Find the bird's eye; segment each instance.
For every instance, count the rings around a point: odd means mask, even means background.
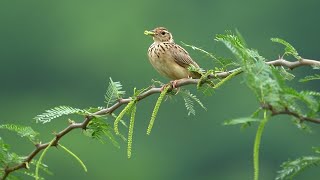
[[[167,33],[164,31],[162,31],[161,34],[164,35]]]

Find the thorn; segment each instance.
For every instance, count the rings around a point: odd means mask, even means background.
[[[41,146],[42,142],[38,142],[40,143],[36,143],[35,146],[37,148],[39,148]]]
[[[28,162],[25,162],[23,163],[26,169],[30,169],[29,164]]]
[[[68,119],[68,123],[71,125],[75,123],[76,122],[70,119]],[[87,118],[87,117],[86,116],[86,118]]]

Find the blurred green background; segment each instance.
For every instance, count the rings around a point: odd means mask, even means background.
[[[47,109],[60,105],[68,105],[80,108],[104,105],[104,95],[109,77],[121,82],[129,96],[134,87],[141,88],[151,85],[151,79],[167,80],[159,76],[149,63],[146,54],[147,49],[152,42],[151,38],[142,34],[144,30],[164,25],[172,32],[178,44],[182,41],[205,49],[221,56],[227,55],[227,51],[221,44],[217,44],[213,39],[216,34],[237,28],[246,39],[250,47],[258,49],[261,54],[269,59],[277,58],[282,51],[282,47],[271,43],[270,38],[275,37],[283,38],[293,44],[304,58],[319,59],[320,23],[319,1],[293,1],[289,0],[247,1],[192,1],[146,0],[142,1],[64,0],[47,1],[29,0],[1,0],[0,5],[0,95],[1,123],[13,123],[29,125],[41,133],[41,139],[44,143],[52,138],[52,133],[59,131],[68,125],[65,117],[46,124],[36,124],[31,118]],[[133,147],[133,158],[128,160],[126,154],[126,143],[120,140],[121,148],[117,149],[109,142],[103,144],[83,136],[80,130],[73,131],[60,142],[78,155],[88,167],[88,173],[83,172],[79,164],[62,150],[51,148],[44,161],[54,173],[53,177],[44,175],[49,179],[111,179],[115,180],[132,179],[175,180],[179,179],[192,180],[222,179],[220,180],[252,179],[252,151],[256,125],[244,130],[237,127],[221,126],[224,120],[247,116],[257,108],[258,103],[239,75],[209,97],[199,96],[207,107],[207,112],[197,107],[197,116],[188,116],[180,96],[173,101],[166,101],[160,109],[151,137],[145,134],[156,96],[148,98],[138,105]],[[274,179],[281,162],[304,155],[312,155],[311,146],[319,146],[319,126],[313,125],[313,134],[308,134],[296,128],[287,116],[274,118],[267,124],[261,146],[261,180]],[[32,144],[7,131],[1,130],[0,136],[11,145],[12,150],[22,155],[26,155],[34,148]],[[213,68],[211,61],[204,55],[187,48],[191,55],[205,69]],[[319,179],[319,168],[312,168],[295,178],[307,180]],[[315,82],[291,84],[296,88],[319,90],[319,85]],[[293,71],[297,76],[296,80],[311,72],[309,68],[300,68]],[[83,120],[79,116],[76,121]]]

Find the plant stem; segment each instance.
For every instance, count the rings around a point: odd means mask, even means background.
[[[267,111],[265,109],[264,114],[264,118],[260,123],[258,128],[257,131],[254,144],[253,155],[254,174],[254,180],[258,180],[259,178],[259,152],[261,139],[264,128],[266,123],[267,123],[268,119],[267,115]]]

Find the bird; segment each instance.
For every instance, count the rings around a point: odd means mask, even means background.
[[[158,27],[150,31],[146,30],[143,34],[152,36],[154,42],[150,46],[147,53],[149,60],[151,64],[155,69],[157,71],[162,75],[172,80],[176,80],[186,78],[193,78],[197,79],[201,77],[201,75],[199,72],[200,68],[198,64],[192,59],[187,51],[179,45],[175,43],[172,34],[164,27]],[[194,70],[194,69],[197,71],[189,71],[190,68]]]

